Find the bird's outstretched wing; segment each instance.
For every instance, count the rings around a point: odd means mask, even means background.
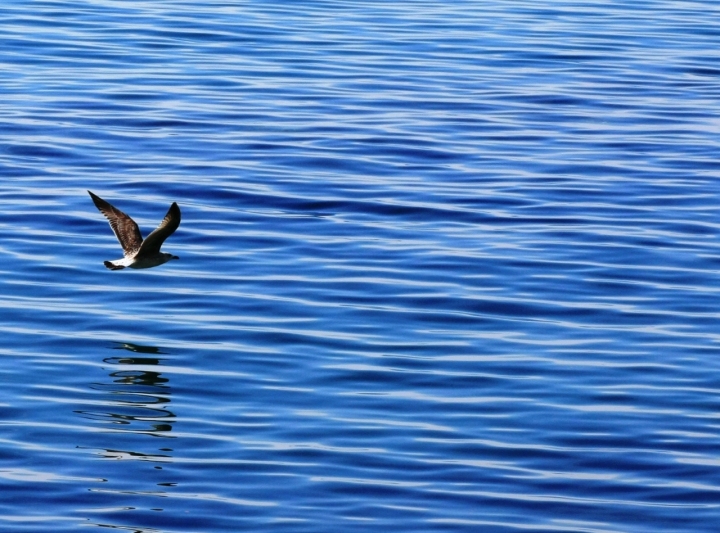
[[[143,241],[138,254],[140,256],[147,254],[154,254],[159,252],[162,245],[166,239],[176,231],[181,221],[181,214],[177,203],[173,202],[166,215],[158,227]]]
[[[135,221],[127,215],[90,191],[88,191],[94,203],[99,210],[108,220],[111,227],[122,247],[125,256],[130,256],[134,254],[141,248],[143,241],[139,228]]]

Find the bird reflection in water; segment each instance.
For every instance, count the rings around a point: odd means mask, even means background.
[[[96,526],[111,529],[126,530],[126,526],[116,522],[114,514],[106,512],[109,500],[124,499],[123,509],[140,513],[132,519],[141,522],[147,509],[157,512],[165,510],[157,501],[178,485],[169,466],[173,465],[175,451],[166,442],[155,438],[174,438],[171,434],[177,417],[170,409],[172,390],[167,372],[163,373],[167,353],[156,347],[125,343],[115,343],[113,356],[102,359],[107,377],[89,385],[96,392],[92,409],[76,412],[106,431],[91,431],[92,444],[87,440],[83,448],[91,449],[98,456],[112,461],[102,465],[100,480],[88,489],[92,503],[98,511]],[[157,531],[151,528],[138,527],[132,531],[144,532]],[[129,483],[136,488],[131,491],[117,489]]]
[[[82,416],[106,423],[112,426],[112,430],[146,434],[155,437],[171,437],[170,433],[176,420],[176,415],[168,409],[172,393],[169,383],[169,378],[163,376],[161,371],[163,358],[154,357],[166,354],[158,348],[128,343],[119,343],[113,349],[124,350],[140,355],[109,357],[102,361],[111,366],[108,382],[94,383],[91,388],[108,394],[106,401],[101,404],[107,409],[103,411],[87,411],[79,412]]]

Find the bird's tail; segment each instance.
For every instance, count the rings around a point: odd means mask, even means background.
[[[109,269],[112,270],[117,270],[124,269],[125,267],[121,265],[117,265],[110,261],[104,261],[104,266]]]

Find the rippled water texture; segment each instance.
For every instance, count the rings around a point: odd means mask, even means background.
[[[720,521],[720,382],[719,283],[720,11],[717,2],[327,1],[6,1],[0,10],[0,532],[126,531],[135,533],[288,532],[713,532]],[[110,272],[101,262],[120,258],[120,246],[85,190],[89,189],[137,219],[146,236],[177,200],[184,222],[163,248],[181,259],[150,270]]]

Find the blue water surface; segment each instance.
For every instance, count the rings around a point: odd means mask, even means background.
[[[0,532],[123,531],[137,533],[232,532],[518,532],[647,533],[717,531],[720,520],[720,217],[720,4],[713,1],[414,1],[347,0],[208,2],[183,0],[9,0],[0,11]],[[101,263],[122,257],[118,242],[86,192],[88,188],[135,218],[147,236],[175,200],[182,210],[182,225],[163,247],[181,259],[150,270],[108,271]]]

